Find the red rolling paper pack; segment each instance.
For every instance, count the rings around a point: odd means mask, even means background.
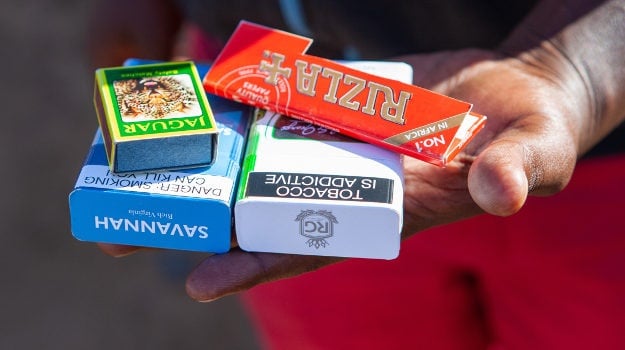
[[[471,104],[412,85],[362,72],[331,60],[304,54],[313,41],[307,38],[242,20],[202,81],[206,91],[223,97],[306,121],[379,146],[443,167],[456,156],[483,126],[486,120],[485,116],[471,112]]]

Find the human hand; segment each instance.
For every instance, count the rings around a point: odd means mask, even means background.
[[[486,126],[455,160],[444,169],[410,158],[404,158],[405,189],[403,238],[428,228],[484,213],[502,216],[511,215],[522,207],[528,195],[548,195],[558,192],[568,183],[578,158],[625,118],[625,71],[622,57],[625,52],[625,45],[615,33],[619,33],[625,22],[621,12],[623,0],[608,1],[592,11],[596,1],[585,1],[587,6],[575,6],[555,0],[544,2],[504,46],[510,54],[492,51],[467,50],[408,56],[400,58],[413,66],[415,74],[414,84],[475,104],[474,111],[489,116]],[[315,270],[342,259],[311,256],[245,252],[235,247],[229,253],[207,257],[189,276],[186,285],[189,296],[200,301],[208,301],[248,289],[258,284]],[[109,245],[101,245],[103,250],[113,255],[127,255],[138,248]],[[597,58],[595,52],[601,52],[603,57]]]
[[[567,104],[553,106],[552,101],[567,100],[566,92],[554,88],[549,79],[534,72],[517,60],[503,59],[491,52],[469,50],[406,57],[401,59],[415,66],[415,83],[473,103],[476,110],[489,116],[487,126],[462,154],[444,169],[410,158],[405,158],[404,238],[432,226],[447,223],[478,214],[484,211],[497,215],[511,215],[522,206],[528,193],[552,193],[562,188],[570,176],[576,159],[576,149],[572,134],[563,120],[571,113]],[[250,288],[257,284],[314,270],[341,259],[324,257],[244,252],[235,247],[230,253],[207,257],[190,275],[187,282],[188,293],[197,300],[206,301]],[[114,255],[124,255],[133,251],[132,247],[101,245],[104,250]],[[553,150],[552,145],[561,145]]]

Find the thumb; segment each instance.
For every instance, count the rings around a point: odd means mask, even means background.
[[[529,152],[522,144],[509,141],[500,141],[491,144],[476,158],[468,173],[468,186],[470,194],[477,205],[490,214],[501,216],[508,216],[518,211],[525,203],[530,186],[526,172],[526,161]]]
[[[189,296],[197,301],[206,302],[249,289],[259,284],[275,280],[295,276],[307,272],[313,271],[322,267],[341,260],[342,258],[315,256],[263,253],[249,253],[236,248],[225,254],[212,255],[200,263],[188,277],[186,283],[186,290]]]
[[[517,130],[517,133],[510,134],[492,142],[477,156],[469,171],[468,178],[468,184],[469,192],[476,204],[491,215],[506,216],[516,213],[525,204],[528,194],[539,195],[550,195],[561,191],[571,178],[576,161],[576,154],[574,148],[565,146],[572,144],[545,133],[530,133]]]

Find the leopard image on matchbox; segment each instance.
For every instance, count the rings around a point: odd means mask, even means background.
[[[94,95],[94,101],[111,171],[118,173],[164,169],[178,169],[210,165],[213,162],[217,139],[217,129],[213,113],[204,93],[197,69],[193,62],[165,62],[131,66],[104,68],[96,70],[96,83]]]

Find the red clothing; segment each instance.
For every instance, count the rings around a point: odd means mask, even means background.
[[[530,198],[519,214],[506,218],[483,216],[422,232],[403,242],[400,257],[392,261],[353,259],[301,276],[256,287],[242,296],[259,329],[262,342],[269,349],[599,349],[625,349],[625,222],[625,154],[588,160],[580,162],[570,185],[559,194],[546,198]]]

